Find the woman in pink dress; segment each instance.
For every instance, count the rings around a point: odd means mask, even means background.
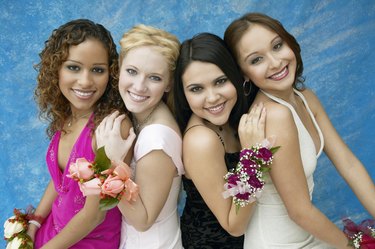
[[[51,139],[46,158],[51,180],[34,214],[39,219],[30,222],[28,233],[34,240],[35,248],[110,248],[117,249],[120,241],[121,214],[117,207],[106,212],[99,210],[99,196],[83,196],[76,181],[66,176],[69,172],[70,164],[83,157],[90,161],[94,161],[96,144],[93,135],[93,131],[99,122],[114,109],[126,110],[117,91],[118,56],[115,45],[109,31],[101,25],[85,19],[81,19],[68,22],[54,31],[40,54],[41,62],[36,66],[39,71],[37,87],[35,91],[35,96],[40,108],[40,115],[50,121],[46,132]],[[123,130],[128,131],[131,124],[129,119],[121,123],[128,128]],[[123,133],[124,138],[129,134]],[[123,114],[120,119],[125,119]]]

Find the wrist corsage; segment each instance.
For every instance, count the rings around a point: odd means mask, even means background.
[[[224,177],[225,181],[227,182],[224,186],[225,191],[223,193],[223,198],[233,197],[233,201],[236,206],[236,211],[250,203],[252,203],[256,198],[260,196],[262,190],[265,183],[263,173],[268,172],[273,160],[273,155],[280,147],[273,147],[268,140],[264,140],[261,144],[254,145],[250,148],[242,149],[240,153],[239,161],[235,169],[230,170]]]
[[[89,162],[84,158],[78,158],[75,163],[71,163],[67,177],[74,179],[78,182],[80,189],[84,196],[95,195],[100,195],[101,199],[99,208],[102,210],[108,210],[116,206],[122,197],[129,201],[135,201],[139,192],[139,187],[130,179],[131,175],[131,169],[126,163],[110,161],[106,155],[103,146],[97,150],[94,162]]]
[[[14,215],[6,220],[4,224],[4,238],[7,242],[7,249],[32,249],[34,248],[32,239],[27,233],[28,228],[29,224],[33,219],[33,214],[34,208],[29,206],[24,213],[18,209],[13,210]]]
[[[343,220],[344,225],[344,229],[343,230],[349,240],[349,245],[354,246],[354,248],[359,249],[375,249],[375,220],[368,219],[363,221],[358,225],[348,218],[347,218]]]

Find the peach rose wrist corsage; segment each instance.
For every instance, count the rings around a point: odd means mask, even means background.
[[[94,162],[89,162],[84,158],[78,158],[75,163],[70,164],[68,177],[77,181],[79,185],[80,189],[84,196],[95,195],[100,195],[101,198],[100,203],[100,210],[109,210],[117,205],[122,197],[129,201],[135,201],[139,192],[139,187],[130,179],[131,175],[131,169],[126,163],[110,161],[106,155],[103,147],[98,149]]]

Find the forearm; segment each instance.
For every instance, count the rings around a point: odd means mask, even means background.
[[[49,248],[53,249],[68,248],[78,242],[85,237],[94,229],[103,222],[106,212],[99,210],[99,201],[93,203],[93,201],[87,203],[89,198],[100,198],[95,196],[91,196],[86,198],[86,202],[84,208],[80,210],[56,236],[43,246],[43,249],[47,249]]]
[[[119,201],[118,207],[122,214],[126,219],[128,224],[132,225],[136,230],[141,231],[145,231],[149,229],[155,221],[149,217],[148,213],[140,195],[137,199],[138,200],[129,202],[123,198]]]
[[[246,230],[252,214],[255,205],[255,201],[254,203],[249,204],[244,207],[240,207],[237,212],[236,209],[236,205],[232,202],[231,208],[228,215],[228,228],[225,230],[233,236],[240,236],[244,234]]]
[[[313,235],[317,238],[337,248],[353,248],[348,245],[348,240],[345,234],[334,224],[321,212],[314,206],[312,204],[310,209],[301,211],[299,214],[290,214],[291,219],[297,224],[309,233]]]
[[[358,164],[353,164],[353,166],[349,169],[347,173],[343,174],[343,177],[356,195],[359,200],[369,213],[375,218],[375,186],[373,181],[366,170],[358,160]]]
[[[43,219],[47,217],[51,210],[53,202],[56,199],[57,195],[56,190],[55,192],[54,186],[52,180],[51,180],[47,186],[46,190],[34,213],[35,216],[38,217],[43,218]],[[33,224],[30,224],[27,233],[30,237],[34,240],[35,235],[38,228],[38,227]],[[43,223],[39,219],[38,222]]]
[[[56,198],[57,197],[57,193],[54,188],[54,186],[52,180],[51,180],[47,186],[47,187],[43,196],[36,209],[34,214],[45,218],[50,212],[52,207],[53,202]]]

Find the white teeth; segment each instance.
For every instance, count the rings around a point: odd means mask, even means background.
[[[141,101],[147,99],[147,97],[138,95],[131,92],[129,92],[129,95],[134,99],[138,101]]]
[[[86,92],[75,89],[74,90],[73,89],[74,93],[78,95],[78,96],[85,97],[91,96],[94,92],[92,91]]]
[[[283,77],[285,75],[287,68],[286,67],[279,73],[275,74],[270,77],[273,78],[277,78],[275,79]]]
[[[209,111],[215,113],[220,111],[224,108],[224,104],[222,104],[212,107],[207,108]]]

